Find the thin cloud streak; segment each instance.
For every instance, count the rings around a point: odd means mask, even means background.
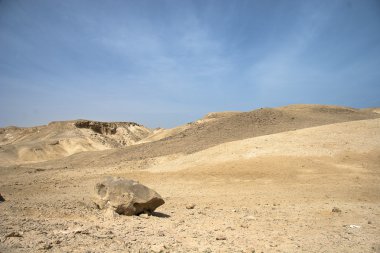
[[[258,107],[282,105],[292,103],[315,103],[338,104],[360,107],[376,106],[380,95],[378,67],[380,56],[380,36],[378,30],[380,19],[380,8],[376,1],[350,1],[340,0],[327,2],[313,1],[161,1],[66,1],[54,3],[41,0],[30,1],[0,1],[0,106],[0,125],[32,125],[46,123],[61,116],[68,119],[77,117],[119,121],[136,119],[152,127],[160,126],[169,127],[188,122],[184,116],[195,119],[211,111],[236,110],[250,110]]]

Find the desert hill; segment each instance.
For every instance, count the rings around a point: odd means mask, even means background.
[[[252,159],[258,157],[284,156],[297,157],[331,157],[345,153],[369,153],[375,150],[380,152],[380,118],[374,119],[353,121],[331,124],[301,129],[256,137],[235,141],[223,143],[213,147],[194,153],[176,157],[161,164],[151,166],[150,171],[154,172],[161,171],[176,171],[188,169],[194,167],[200,167],[212,164],[222,164],[228,162],[235,162]],[[378,158],[380,163],[380,156]]]
[[[350,121],[379,118],[380,114],[369,111],[345,107],[320,105],[291,105],[289,106],[274,108],[264,108],[246,112],[221,113],[217,116],[212,116],[208,115],[202,119],[167,131],[161,130],[163,134],[157,138],[157,132],[147,137],[151,142],[141,139],[143,143],[118,149],[113,149],[92,153],[85,153],[77,154],[60,161],[63,167],[69,164],[90,164],[93,166],[103,166],[107,164],[111,161],[115,164],[119,164],[123,162],[154,158],[173,155],[189,154],[203,150],[223,143],[261,136],[312,127]]]
[[[152,142],[155,141],[171,137],[172,136],[176,135],[188,129],[192,128],[195,124],[199,124],[208,122],[222,118],[224,118],[232,116],[240,113],[242,112],[233,111],[235,112],[217,112],[209,113],[203,118],[196,121],[195,122],[180,126],[169,129],[165,129],[161,128],[154,130],[152,134],[146,138],[139,142],[140,143]]]
[[[88,151],[102,150],[132,145],[151,134],[151,130],[139,124],[131,122],[101,122],[85,120],[70,121],[52,122],[45,126],[41,126],[29,128],[8,127],[0,129],[0,158],[3,162],[6,161],[23,163],[24,162],[32,162],[56,159],[74,154],[79,152]]]
[[[188,154],[200,151],[223,143],[311,127],[349,121],[378,118],[380,115],[372,110],[363,110],[345,107],[321,105],[290,105],[285,107],[273,108],[263,108],[247,112],[230,112],[210,113],[202,119],[171,129],[160,129],[152,131],[136,123],[110,123],[81,120],[61,122],[53,122],[46,126],[30,128],[17,128],[13,127],[0,130],[1,151],[0,156],[4,164],[31,162],[42,162],[70,156],[71,157],[58,161],[62,164],[95,164],[102,166],[109,163],[108,159],[116,164],[127,161],[159,157],[177,154]],[[82,151],[98,151],[88,153]]]

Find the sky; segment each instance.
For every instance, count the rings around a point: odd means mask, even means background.
[[[233,0],[193,0],[133,0],[88,0],[0,0],[0,127],[12,125],[23,126],[43,125],[55,120],[89,119],[103,121],[134,121],[150,127],[172,127],[187,123],[202,117],[209,112],[222,111],[248,111],[263,107],[274,107],[297,103],[342,105],[359,108],[380,106],[380,1],[376,0]]]

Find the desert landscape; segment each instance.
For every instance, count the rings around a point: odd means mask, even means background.
[[[53,122],[47,125],[28,128],[8,127],[0,129],[0,215],[0,252],[255,252],[380,252],[380,108],[358,109],[340,106],[298,104],[274,108],[263,108],[245,112],[232,111],[210,113],[196,121],[170,129],[150,129],[138,123],[126,122],[103,122],[84,120]],[[152,212],[135,215],[121,215],[113,209],[101,209],[94,202],[95,186],[109,176],[135,180],[159,193],[165,203]]]

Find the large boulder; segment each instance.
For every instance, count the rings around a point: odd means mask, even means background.
[[[165,203],[161,196],[155,191],[143,185],[136,181],[119,178],[110,177],[95,185],[95,197],[94,201],[99,209],[107,209],[109,208],[119,214],[126,215],[138,215],[142,213],[151,213],[158,207]]]

